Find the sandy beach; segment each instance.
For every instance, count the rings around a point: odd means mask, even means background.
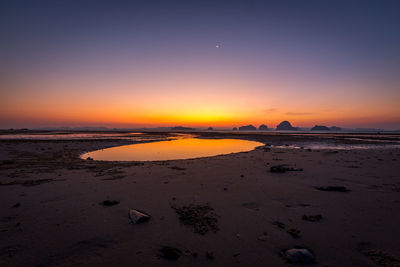
[[[293,149],[283,147],[312,141],[349,144],[382,143],[400,140],[396,136],[374,135],[351,137],[323,135],[216,133],[193,133],[203,138],[239,138],[258,141],[269,145],[247,152],[195,159],[152,162],[105,162],[78,158],[82,153],[98,149],[133,143],[126,139],[32,140],[0,140],[0,266],[7,266],[259,266],[285,266],[292,265],[284,255],[286,250],[297,247],[307,249],[313,254],[316,266],[400,266],[399,226],[400,222],[400,148],[378,148],[345,150],[333,149]],[[208,215],[212,223],[206,223],[200,232],[180,219],[179,208],[201,205],[210,209]],[[142,211],[151,216],[150,220],[139,224],[132,223],[128,212],[133,209]],[[170,247],[178,254],[178,259],[166,259],[162,247]],[[294,170],[276,173],[270,171],[271,166],[286,164]],[[328,186],[337,187],[339,191],[330,191]]]
[[[173,0],[94,0],[65,1],[0,0],[0,267],[77,267],[81,266],[108,267],[206,266],[239,267],[320,266],[324,267],[371,266],[400,267],[400,0],[375,1],[267,0]]]

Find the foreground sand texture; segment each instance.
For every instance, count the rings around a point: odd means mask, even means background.
[[[291,265],[280,255],[283,250],[299,246],[309,249],[315,256],[316,266],[375,266],[380,263],[389,266],[399,266],[400,250],[400,149],[340,150],[315,150],[260,147],[250,152],[196,159],[159,162],[104,162],[78,159],[81,153],[100,148],[130,143],[126,140],[37,141],[11,141],[1,140],[0,145],[0,266],[165,266],[284,266]],[[203,205],[211,208],[215,224],[204,232],[180,221],[177,208],[191,205]],[[226,136],[260,141],[266,144],[284,144],[300,138],[295,136],[241,135],[227,134]],[[128,215],[133,208],[151,215],[150,220],[134,225]],[[181,251],[178,260],[168,260],[160,257],[160,250],[165,245]],[[304,171],[270,172],[270,166],[287,164]],[[344,186],[349,192],[320,191],[315,187]],[[222,138],[223,134],[207,134],[206,138]]]

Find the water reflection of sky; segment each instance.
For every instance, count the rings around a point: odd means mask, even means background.
[[[400,144],[350,144],[340,143],[318,142],[308,142],[306,143],[293,144],[285,145],[272,145],[270,146],[274,148],[295,149],[303,149],[324,150],[342,150],[365,149],[395,149],[400,148]]]
[[[33,133],[25,134],[6,134],[0,135],[0,139],[14,140],[18,139],[29,140],[48,140],[81,139],[106,139],[120,137],[118,138],[124,137],[131,138],[129,137],[143,134],[141,133],[123,133],[125,134],[117,133],[56,133],[45,133],[31,134]]]
[[[207,157],[226,154],[250,151],[259,146],[263,146],[265,144],[259,142],[237,139],[209,139],[187,138],[180,138],[175,140],[127,145],[109,148],[86,153],[81,156],[81,158],[85,159],[89,157],[95,160],[116,161],[158,161]]]
[[[333,149],[339,150],[362,149],[396,149],[400,148],[400,135],[392,134],[394,135],[358,134],[351,135],[347,134],[320,134],[316,133],[306,134],[295,133],[297,134],[283,135],[274,133],[270,136],[282,136],[292,138],[287,144],[269,139],[267,134],[261,134],[265,136],[265,141],[275,148],[298,149],[312,149],[316,150]],[[141,142],[160,141],[193,138],[198,137],[198,135],[187,133],[159,133],[155,134],[143,132],[128,132],[124,133],[108,132],[72,132],[59,131],[55,132],[22,133],[14,134],[0,134],[0,140],[98,140],[115,139],[130,140],[136,142]],[[240,136],[240,133],[236,133],[235,136]],[[213,139],[212,136],[207,138]]]
[[[102,139],[126,139],[135,141],[152,140],[156,140],[173,139],[186,137],[182,135],[178,135],[174,134],[169,136],[163,135],[148,135],[144,133],[140,132],[122,133],[84,133],[52,132],[50,133],[31,133],[23,134],[25,133],[13,134],[4,134],[0,135],[0,140],[79,140]]]

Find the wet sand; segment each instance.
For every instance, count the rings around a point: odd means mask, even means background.
[[[0,140],[0,266],[148,266],[176,265],[181,266],[286,266],[291,264],[281,256],[283,250],[299,246],[309,249],[315,256],[315,266],[374,266],[381,261],[390,266],[399,266],[400,200],[400,149],[338,150],[316,150],[261,147],[254,151],[206,158],[158,162],[100,162],[80,159],[79,155],[84,152],[102,148],[132,143],[125,140],[49,140],[45,141],[25,140]],[[217,227],[203,233],[196,232],[193,226],[183,224],[174,208],[192,205],[205,205],[212,208]],[[274,145],[281,145],[327,138],[318,136],[274,135],[202,133],[205,138],[242,138]],[[128,214],[131,209],[137,209],[152,215],[150,220],[140,224],[132,224]],[[176,260],[168,260],[161,257],[160,250],[164,245],[180,250],[180,257]],[[293,168],[303,170],[272,173],[269,167],[286,163]],[[347,188],[348,192],[322,191],[315,187],[338,186]],[[330,138],[331,142],[358,143],[365,141]],[[106,200],[120,201],[112,206],[100,205]],[[313,215],[321,215],[320,220],[311,221]],[[384,135],[378,140],[386,140]]]

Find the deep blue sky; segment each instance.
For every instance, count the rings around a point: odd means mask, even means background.
[[[3,81],[0,88],[3,104],[0,127],[62,123],[77,124],[146,124],[146,118],[149,124],[187,122],[169,111],[177,105],[163,105],[164,101],[174,102],[165,95],[179,96],[179,103],[193,101],[193,105],[181,109],[190,112],[190,107],[201,111],[191,112],[198,117],[203,115],[213,123],[227,125],[247,121],[275,123],[281,119],[291,119],[299,124],[332,123],[346,125],[400,128],[400,110],[396,105],[400,99],[400,1],[205,1],[55,1],[34,1],[2,0],[0,4],[0,76]],[[76,103],[78,112],[86,112],[83,106],[97,108],[104,99],[112,99],[106,120],[85,118],[81,120],[75,113],[65,111]],[[137,114],[151,113],[150,107],[154,109],[154,116],[122,117],[114,114],[131,112]],[[224,107],[218,107],[218,100],[230,99]],[[46,120],[45,115],[55,110],[56,115]],[[123,101],[132,97],[131,106]],[[50,100],[57,104],[43,107]],[[116,108],[118,101],[124,108]],[[207,123],[206,119],[197,123]],[[247,115],[240,118],[239,113]]]

